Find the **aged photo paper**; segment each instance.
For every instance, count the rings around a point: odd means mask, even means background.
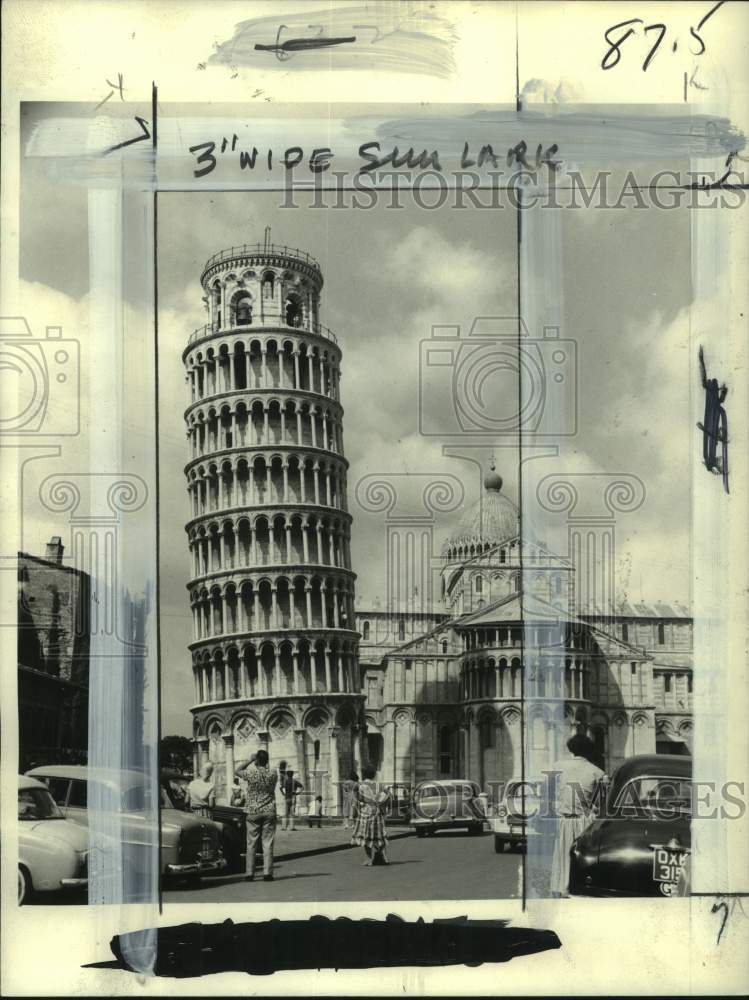
[[[747,122],[749,12],[740,2],[544,2],[172,0],[10,0],[3,6],[0,440],[4,482],[2,744],[2,989],[6,995],[183,995],[743,994],[749,984],[747,565]]]

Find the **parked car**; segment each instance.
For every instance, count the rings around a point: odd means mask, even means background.
[[[64,889],[83,889],[87,888],[88,835],[81,827],[65,817],[43,783],[28,776],[18,776],[19,857],[18,862],[18,905],[26,904],[34,893],[47,893]]]
[[[241,807],[216,804],[212,811],[212,818],[221,830],[221,849],[226,862],[226,874],[245,871],[246,843],[246,813]],[[162,805],[166,799],[174,809],[190,812],[187,791],[190,778],[175,771],[162,770],[160,777],[162,793]],[[262,857],[262,846],[258,844],[257,856]]]
[[[690,854],[691,786],[691,757],[679,755],[639,755],[625,761],[613,774],[602,813],[576,840],[571,849],[570,893],[586,895],[672,896]]]
[[[494,835],[494,848],[496,853],[502,853],[507,845],[511,848],[525,848],[528,838],[540,834],[537,824],[541,803],[541,790],[538,782],[523,782],[519,779],[511,779],[500,790],[493,814],[489,820],[490,827]]]
[[[458,779],[426,781],[417,786],[414,792],[410,816],[410,824],[414,827],[417,837],[432,836],[439,830],[459,828],[465,828],[472,834],[479,834],[483,832],[486,816],[480,797],[480,788],[475,782]]]
[[[388,797],[386,817],[388,822],[392,823],[409,822],[412,805],[411,784],[398,782],[383,785],[383,790],[387,793]]]
[[[143,772],[124,769],[120,771],[101,769],[94,770],[82,765],[44,765],[27,772],[30,776],[45,782],[53,798],[66,817],[83,826],[88,826],[87,804],[92,783],[107,787],[107,797],[116,797],[122,826],[123,854],[137,866],[143,846],[153,843],[158,834],[157,828],[150,819],[149,785]],[[221,848],[222,831],[217,823],[176,808],[162,783],[160,790],[161,802],[161,829],[160,850],[162,875],[176,877],[197,877],[222,871],[227,866]]]

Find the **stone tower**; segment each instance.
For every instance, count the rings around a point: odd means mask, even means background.
[[[192,517],[186,526],[191,558],[189,591],[193,620],[191,652],[195,688],[194,723],[194,764],[210,759],[216,766],[217,801],[229,801],[234,762],[265,746],[274,767],[285,760],[304,784],[306,796],[322,794],[329,813],[339,809],[338,783],[361,766],[363,710],[354,615],[354,574],[351,569],[350,532],[339,388],[341,351],[332,332],[318,322],[323,277],[318,262],[301,250],[270,244],[268,229],[264,243],[221,250],[206,262],[201,279],[209,322],[193,333],[183,354],[189,400],[185,416],[190,457],[185,469]]]

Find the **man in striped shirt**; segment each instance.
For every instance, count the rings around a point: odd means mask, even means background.
[[[247,815],[246,827],[247,831],[246,881],[253,881],[255,866],[255,854],[258,842],[262,842],[263,857],[264,881],[273,881],[273,856],[277,817],[275,799],[275,790],[278,779],[277,771],[269,769],[267,750],[261,749],[247,761],[240,761],[235,769],[235,774],[245,783],[245,808]]]

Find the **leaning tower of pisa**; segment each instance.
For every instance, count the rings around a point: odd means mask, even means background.
[[[189,460],[185,468],[191,516],[186,528],[192,565],[188,587],[194,627],[190,649],[195,690],[193,713],[195,767],[209,758],[216,766],[218,801],[230,799],[234,762],[265,746],[273,766],[285,760],[312,795],[322,794],[330,813],[338,809],[339,785],[362,760],[363,708],[354,617],[354,574],[351,569],[350,531],[339,389],[341,354],[335,335],[318,321],[323,277],[318,263],[304,251],[270,243],[267,229],[265,243],[224,249],[207,260],[201,279],[209,322],[192,334],[183,354],[188,392],[186,418]]]

